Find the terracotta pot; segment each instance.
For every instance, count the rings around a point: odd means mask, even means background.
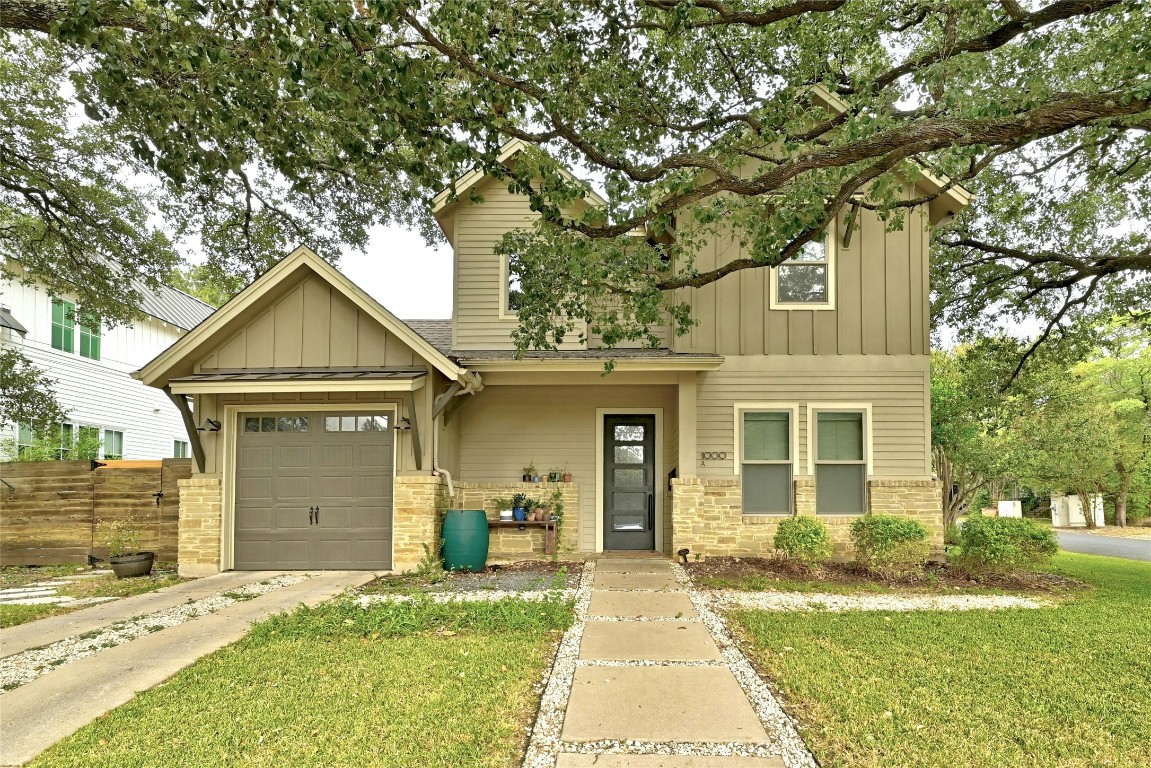
[[[536,521],[542,521],[546,520],[546,510],[541,508],[537,508],[533,514],[533,519]]]
[[[568,472],[564,472],[562,478],[563,478],[563,482],[568,483],[572,482],[572,473]]]

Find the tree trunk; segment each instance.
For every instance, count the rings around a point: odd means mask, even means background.
[[[1127,524],[1127,506],[1129,494],[1133,479],[1131,474],[1120,475],[1122,479],[1115,501],[1115,525],[1119,527],[1125,527]]]

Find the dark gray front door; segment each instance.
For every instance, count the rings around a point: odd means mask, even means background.
[[[655,417],[648,415],[606,415],[604,419],[604,496],[603,500],[604,522],[604,550],[655,550]]]
[[[291,569],[386,569],[391,567],[391,528],[393,432],[385,415],[315,413],[241,414],[237,444],[235,499],[235,568],[239,570]]]

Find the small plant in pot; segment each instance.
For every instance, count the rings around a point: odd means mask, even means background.
[[[523,467],[522,482],[533,482],[533,478],[535,477],[535,469],[534,462],[529,462],[529,464]]]
[[[534,521],[542,522],[547,520],[548,512],[548,505],[544,502],[533,500],[533,513],[531,519]]]
[[[142,551],[140,533],[131,518],[100,523],[97,527],[97,543],[107,551],[110,566],[118,578],[149,575],[153,567],[155,556],[154,552]]]
[[[494,497],[491,501],[500,520],[511,520],[513,517],[513,506],[512,499],[507,497]]]
[[[567,483],[572,482],[572,473],[567,470],[566,465],[561,476],[562,482]]]
[[[511,502],[513,515],[513,519],[517,521],[522,521],[526,520],[530,499],[523,493],[517,493],[512,497]]]

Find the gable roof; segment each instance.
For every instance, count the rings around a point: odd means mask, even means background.
[[[189,358],[230,332],[232,324],[247,309],[281,285],[292,280],[306,270],[318,275],[366,314],[374,319],[451,380],[464,380],[470,374],[357,286],[334,267],[305,246],[301,246],[275,265],[183,337],[132,375],[150,386],[163,387],[177,368]]]
[[[475,186],[488,175],[482,168],[475,168],[458,178],[454,183],[454,196],[451,185],[439,193],[431,200],[433,214],[437,214],[450,204],[457,201],[469,189]],[[496,158],[498,162],[504,163],[529,147],[526,143],[518,139],[512,139],[501,147],[500,152]],[[586,200],[596,207],[607,208],[607,201],[603,198],[584,182],[573,175],[565,167],[559,169],[567,179],[586,185],[587,194]]]

